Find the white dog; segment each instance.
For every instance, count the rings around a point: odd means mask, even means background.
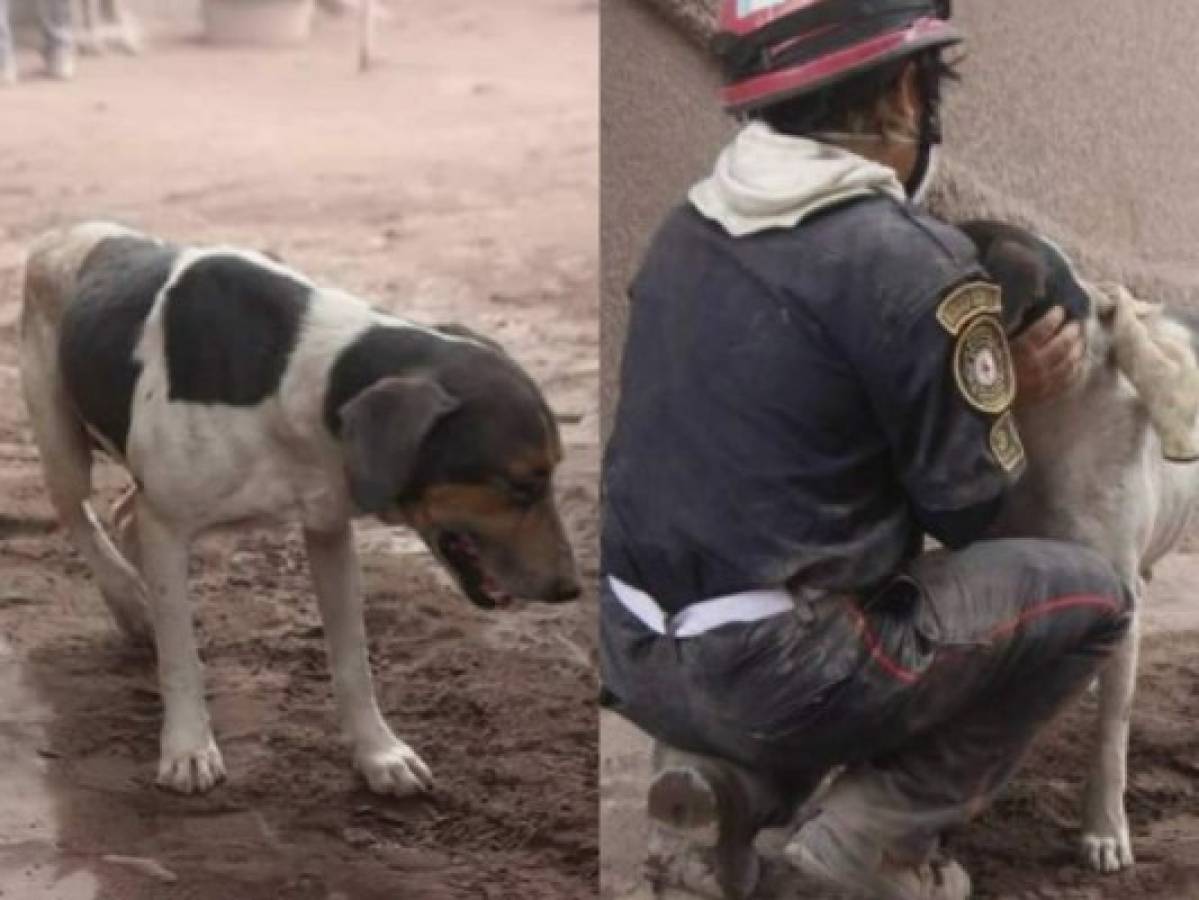
[[[1131,588],[1139,608],[1154,564],[1172,549],[1184,531],[1199,500],[1199,444],[1199,372],[1193,347],[1197,337],[1181,313],[1138,301],[1117,285],[1090,285],[1078,279],[1064,255],[1051,243],[1029,232],[995,222],[973,222],[962,226],[978,246],[983,263],[1003,287],[1005,317],[1017,327],[1050,303],[1062,303],[1084,323],[1088,349],[1080,379],[1061,396],[1018,412],[1019,430],[1027,451],[1028,469],[1011,494],[994,530],[995,536],[1034,536],[1074,541],[1101,551]],[[1100,872],[1115,872],[1134,863],[1124,802],[1130,718],[1137,666],[1139,628],[1135,611],[1128,637],[1100,677],[1100,715],[1098,741],[1084,802],[1082,848],[1087,863]]]

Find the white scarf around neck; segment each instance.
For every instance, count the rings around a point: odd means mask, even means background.
[[[744,127],[719,155],[712,174],[691,187],[688,200],[701,215],[720,224],[734,238],[774,228],[790,228],[814,214],[846,200],[883,193],[903,202],[907,196],[893,169],[836,146],[811,139],[780,134],[757,121]]]

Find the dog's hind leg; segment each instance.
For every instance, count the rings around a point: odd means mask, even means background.
[[[118,627],[133,640],[147,643],[152,632],[145,602],[145,586],[135,568],[118,551],[102,527],[90,503],[92,453],[84,427],[74,413],[58,373],[55,330],[27,291],[22,320],[20,363],[23,388],[50,498],[60,521],[91,570],[102,595]]]
[[[1127,756],[1129,733],[1139,651],[1139,611],[1144,595],[1144,582],[1137,578],[1134,612],[1127,635],[1100,676],[1098,740],[1085,795],[1081,847],[1085,862],[1094,870],[1104,873],[1116,872],[1131,866],[1134,861],[1124,801],[1127,776]]]

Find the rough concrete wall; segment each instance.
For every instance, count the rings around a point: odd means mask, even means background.
[[[1004,210],[1039,226],[1073,250],[1082,265],[1100,275],[1124,279],[1148,296],[1196,297],[1199,289],[1199,155],[1192,150],[1199,139],[1199,96],[1193,89],[1195,38],[1199,33],[1199,4],[1171,3],[1162,8],[1117,0],[1006,0],[1002,3],[968,0],[960,5],[960,22],[969,37],[963,84],[950,95],[947,126],[951,161],[947,213],[972,213],[975,208]]]
[[[602,416],[606,428],[615,394],[619,355],[626,319],[625,287],[657,222],[679,202],[689,184],[710,165],[713,152],[732,130],[717,104],[719,79],[701,52],[696,38],[700,20],[685,15],[680,19],[664,18],[652,4],[638,0],[604,0],[601,9],[601,230],[602,274],[601,278]],[[679,8],[689,13],[700,0],[679,0]]]
[[[948,102],[946,163],[931,203],[939,214],[951,219],[987,215],[1014,220],[1040,229],[1060,242],[1090,276],[1123,280],[1142,296],[1199,303],[1199,152],[1199,95],[1193,89],[1195,35],[1199,35],[1199,4],[1170,3],[1162,9],[1124,0],[967,0],[959,5],[959,22],[969,37],[963,83],[952,90]],[[603,7],[603,276],[604,410],[610,412],[615,393],[615,368],[625,317],[624,287],[657,221],[710,162],[728,129],[716,109],[716,75],[702,48],[702,35],[710,29],[713,0],[605,0]]]

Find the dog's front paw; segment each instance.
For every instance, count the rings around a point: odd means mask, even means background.
[[[185,794],[203,793],[208,791],[225,778],[226,772],[222,757],[210,733],[205,739],[193,743],[164,741],[156,782],[159,787]]]
[[[373,792],[401,797],[431,791],[434,783],[431,771],[413,750],[401,741],[397,741],[380,749],[364,750],[355,754],[355,766],[363,774]]]
[[[1129,831],[1126,825],[1116,828],[1112,834],[1103,834],[1096,831],[1085,831],[1081,839],[1081,848],[1084,861],[1092,870],[1105,874],[1114,873],[1132,866],[1134,862]]]
[[[1088,787],[1082,818],[1083,825],[1080,847],[1084,863],[1094,871],[1105,874],[1115,873],[1132,866],[1134,862],[1128,821],[1123,802],[1123,790],[1115,787],[1121,783],[1114,779],[1103,779],[1097,778],[1092,780]]]

